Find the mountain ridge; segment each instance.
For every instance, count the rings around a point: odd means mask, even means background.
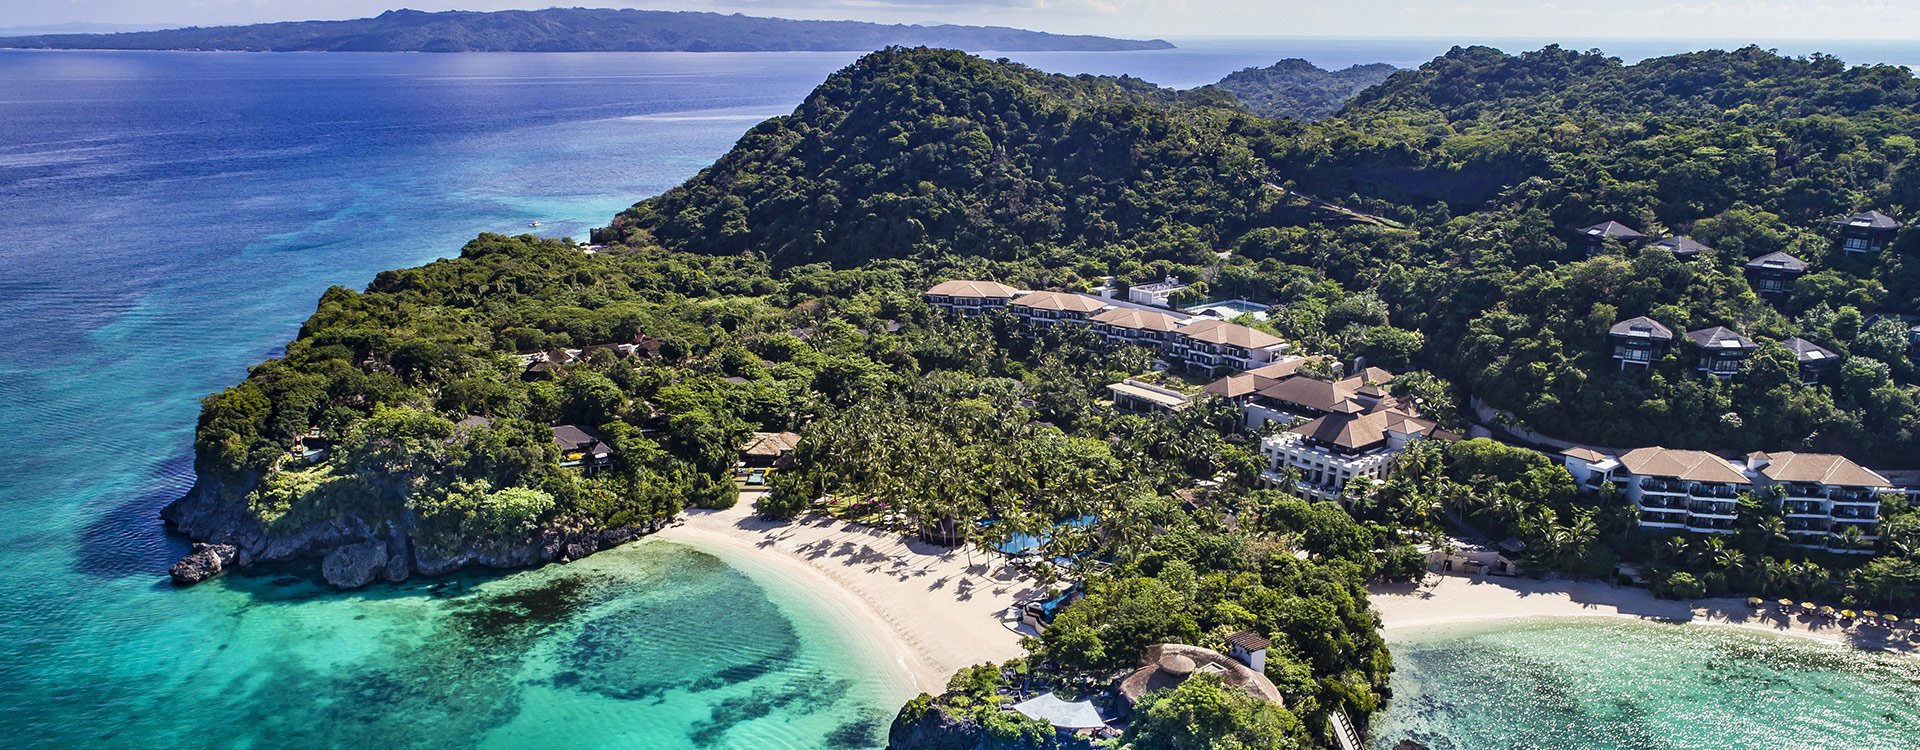
[[[893,45],[949,46],[977,51],[1107,51],[1169,49],[1174,46],[1162,40],[1133,40],[1084,35],[1065,35],[996,26],[931,26],[844,21],[814,21],[690,11],[578,8],[548,8],[540,10],[444,11],[389,10],[375,17],[335,21],[299,21],[100,34],[53,34],[0,38],[0,48],[132,50],[439,52],[685,51],[690,52],[812,51],[865,51]]]

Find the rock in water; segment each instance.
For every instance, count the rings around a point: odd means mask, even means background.
[[[333,586],[344,589],[358,588],[371,582],[377,573],[383,572],[388,562],[387,545],[382,539],[337,547],[330,551],[322,561],[321,570],[324,579]]]
[[[176,585],[192,585],[220,573],[224,568],[233,563],[237,550],[233,545],[221,544],[193,543],[188,554],[184,556],[170,568],[169,574]]]

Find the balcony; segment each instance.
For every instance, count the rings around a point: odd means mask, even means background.
[[[1736,517],[1736,507],[1730,503],[1702,502],[1694,502],[1689,504],[1687,509],[1691,515],[1717,518],[1732,519]]]
[[[1828,496],[1825,486],[1805,483],[1786,483],[1779,486],[1784,488],[1785,495],[1789,498],[1799,498],[1822,499]]]
[[[1853,503],[1874,504],[1879,502],[1877,495],[1874,491],[1866,489],[1848,488],[1835,488],[1828,493],[1828,498],[1837,503]]]
[[[1638,504],[1643,509],[1674,510],[1685,510],[1689,502],[1683,498],[1675,496],[1671,497],[1665,496],[1650,495],[1643,496]]]
[[[1643,492],[1651,492],[1675,494],[1681,494],[1685,492],[1685,488],[1682,482],[1670,480],[1648,478],[1641,480],[1640,486]]]
[[[1684,515],[1675,513],[1676,514],[1644,512],[1639,517],[1639,525],[1662,528],[1685,528],[1686,524]]]
[[[1848,506],[1836,506],[1831,511],[1830,516],[1836,520],[1877,521],[1879,516],[1877,511],[1873,509]]]
[[[1818,501],[1798,500],[1787,500],[1782,503],[1782,509],[1787,516],[1810,516],[1825,517],[1829,514],[1824,503]]]
[[[1695,517],[1690,517],[1686,523],[1686,527],[1689,531],[1705,533],[1731,533],[1735,530],[1732,519],[1711,519]]]
[[[1737,491],[1731,486],[1722,484],[1710,484],[1700,483],[1692,486],[1689,490],[1689,494],[1695,497],[1734,500],[1738,495]]]

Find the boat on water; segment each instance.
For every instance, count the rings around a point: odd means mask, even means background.
[[[532,228],[537,228],[541,226],[541,222],[538,220],[533,220],[529,222],[528,226]]]

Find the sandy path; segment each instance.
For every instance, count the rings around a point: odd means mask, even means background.
[[[751,553],[771,563],[788,566],[798,580],[818,581],[823,592],[874,624],[874,637],[889,639],[889,648],[920,690],[937,694],[943,691],[950,676],[961,667],[1025,655],[1017,635],[1001,624],[1001,614],[1030,587],[997,559],[910,541],[865,527],[818,516],[805,517],[792,522],[771,522],[751,515],[752,496],[744,496],[734,509],[723,511],[688,511],[684,521],[655,534],[657,538],[709,549],[722,548]]]
[[[1505,619],[1566,616],[1606,616],[1730,626],[1844,644],[1857,647],[1920,654],[1920,647],[1908,640],[1887,638],[1883,629],[1867,627],[1845,630],[1830,621],[1812,621],[1798,617],[1782,617],[1769,606],[1756,613],[1743,598],[1719,598],[1685,602],[1658,599],[1646,590],[1591,581],[1545,580],[1484,576],[1430,575],[1422,585],[1373,586],[1370,598],[1387,632],[1435,625]]]

